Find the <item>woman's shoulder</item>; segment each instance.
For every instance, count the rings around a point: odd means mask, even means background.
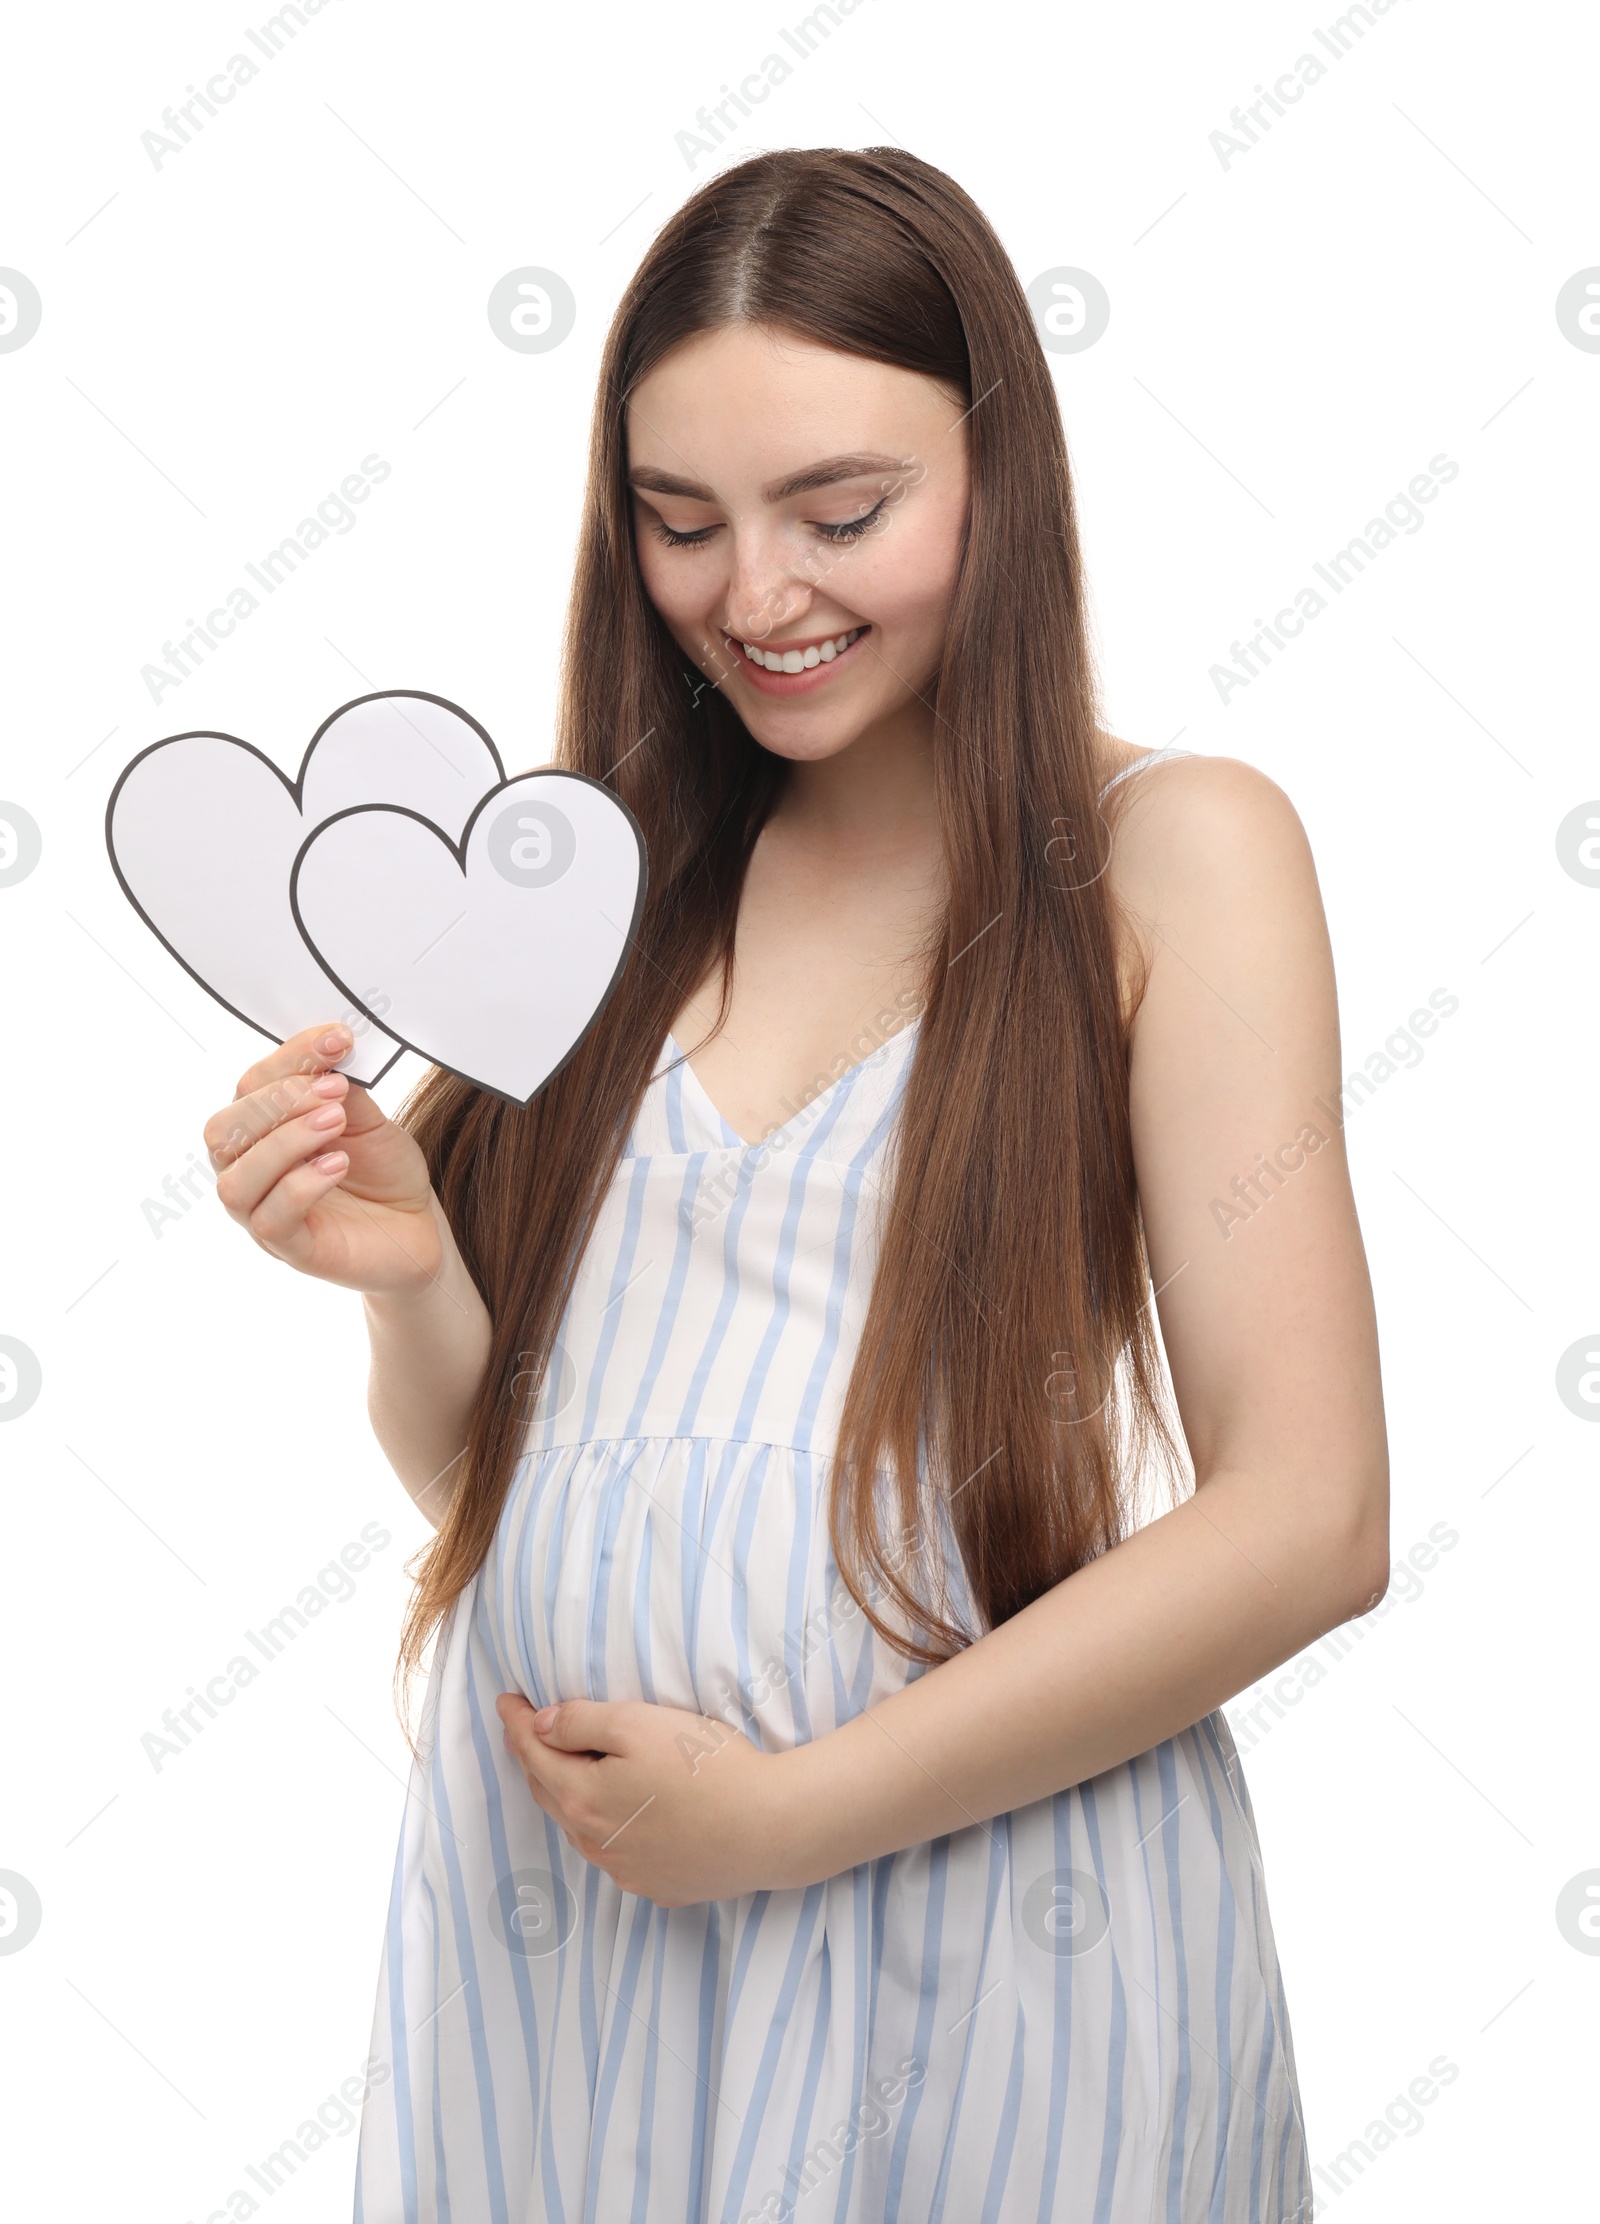
[[[1321,905],[1308,836],[1291,799],[1267,773],[1236,758],[1114,744],[1104,752],[1110,770],[1102,776],[1102,802],[1112,833],[1109,875],[1127,939],[1124,972],[1137,980],[1164,944],[1196,957],[1259,935],[1280,938],[1298,922],[1320,928]]]
[[[1251,849],[1304,831],[1291,799],[1269,775],[1242,760],[1187,751],[1170,744],[1154,748],[1126,744],[1104,736],[1099,796],[1112,822],[1117,848],[1158,863],[1206,862],[1197,852],[1219,842],[1240,843]]]

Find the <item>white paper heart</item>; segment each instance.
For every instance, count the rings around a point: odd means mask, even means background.
[[[403,1044],[321,967],[295,922],[289,899],[290,868],[309,830],[351,805],[381,802],[417,809],[450,834],[458,834],[486,792],[504,779],[504,768],[489,736],[459,707],[431,694],[392,690],[348,702],[323,723],[306,749],[298,778],[291,780],[254,745],[220,733],[198,732],[166,738],[138,754],[122,772],[107,804],[106,835],[113,871],[136,910],[179,963],[227,1009],[276,1043],[323,1019],[345,1018],[357,1040],[341,1070],[370,1085],[400,1056]]]
[[[646,867],[643,839],[632,813],[600,783],[583,775],[548,768],[507,781],[483,797],[459,843],[418,813],[371,804],[341,812],[306,837],[291,876],[291,903],[302,932],[330,976],[411,1050],[510,1101],[524,1105],[566,1063],[600,1012],[621,969],[644,896]]]

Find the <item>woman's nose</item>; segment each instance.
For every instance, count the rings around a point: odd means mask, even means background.
[[[810,599],[811,584],[795,577],[780,562],[764,561],[752,551],[752,556],[737,563],[726,597],[727,630],[737,638],[759,641],[800,615]]]

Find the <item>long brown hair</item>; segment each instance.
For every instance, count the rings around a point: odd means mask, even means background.
[[[706,182],[662,229],[617,309],[605,349],[592,427],[588,489],[566,630],[556,763],[608,782],[641,823],[650,878],[631,953],[606,1010],[569,1062],[526,1108],[435,1069],[402,1109],[493,1322],[492,1347],[443,1522],[421,1555],[396,1673],[403,1689],[439,1623],[485,1562],[540,1383],[588,1234],[672,1022],[719,963],[726,1012],[742,878],[786,771],[686,663],[644,592],[634,551],[624,411],[635,385],[675,346],[703,330],[745,320],[934,378],[963,399],[971,484],[966,539],[936,686],[935,777],[950,893],[898,1119],[874,1285],[840,1420],[830,1492],[830,1538],[841,1577],[880,1635],[909,1658],[933,1663],[1007,1618],[1127,1533],[1129,1476],[1149,1452],[1176,1461],[1154,1331],[1129,1132],[1127,1027],[1107,863],[1112,832],[1096,801],[1104,764],[1067,455],[1055,394],[1022,287],[992,227],[954,180],[902,150],[768,152]],[[898,1490],[898,1529],[882,1534],[884,1477]]]

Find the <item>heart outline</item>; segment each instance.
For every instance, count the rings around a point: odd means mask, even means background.
[[[415,689],[376,690],[340,705],[319,724],[303,751],[298,773],[292,778],[256,744],[216,729],[196,729],[160,738],[139,751],[122,769],[109,795],[104,816],[105,842],[113,873],[127,901],[160,944],[215,1003],[275,1045],[283,1039],[229,1002],[170,942],[143,907],[124,874],[116,853],[112,830],[117,799],[140,763],[162,749],[188,740],[219,740],[246,751],[264,764],[288,792],[301,818],[304,784],[318,743],[338,720],[365,703],[386,700],[424,700],[453,713],[478,735],[500,776],[499,787],[509,785],[500,753],[486,728],[461,706],[430,691]],[[349,1001],[398,1045],[394,1053],[364,1087],[370,1088],[389,1073],[408,1047],[334,977],[302,928],[293,900],[293,874],[306,843],[318,829],[312,827],[291,865],[290,901],[295,923],[315,962]],[[405,807],[363,805],[352,808]]]
[[[630,807],[601,780],[558,765],[544,765],[505,778],[485,792],[465,822],[459,845],[432,820],[410,806],[374,803],[345,806],[307,833],[291,865],[289,885],[290,910],[299,932],[319,966],[356,1007],[415,1055],[509,1104],[525,1109],[571,1061],[605,1010],[631,952],[648,884],[648,853],[641,825]],[[451,855],[465,884],[467,873],[467,853],[474,826],[484,810],[509,789],[537,779],[554,777],[579,781],[600,791],[625,817],[633,834],[640,862],[634,900],[617,961],[590,1018],[568,1050],[525,1099],[462,1072],[402,1036],[377,1015],[345,984],[314,942],[302,919],[298,898],[299,869],[312,842],[327,827],[344,818],[380,811],[413,819],[433,835]]]

